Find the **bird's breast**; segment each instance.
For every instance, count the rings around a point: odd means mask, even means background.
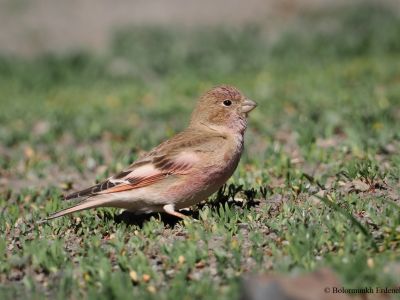
[[[204,200],[219,189],[233,174],[240,160],[243,149],[243,138],[239,136],[228,140],[226,144],[222,145],[216,149],[211,153],[204,153],[196,165],[189,174],[182,175],[178,181],[169,188],[166,196],[174,200],[177,208],[188,207]]]

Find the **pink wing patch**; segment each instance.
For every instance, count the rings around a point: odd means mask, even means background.
[[[111,177],[110,182],[116,183],[116,185],[99,192],[98,194],[104,194],[120,192],[148,186],[157,182],[170,175],[186,175],[194,165],[199,161],[199,157],[193,152],[185,151],[176,156],[172,159],[168,159],[165,157],[160,157],[153,160],[155,161],[135,168],[125,176],[114,180]]]

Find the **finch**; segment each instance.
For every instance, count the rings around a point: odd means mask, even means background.
[[[192,114],[189,125],[186,129],[159,145],[121,172],[91,187],[65,196],[65,200],[80,198],[82,199],[78,204],[50,215],[44,221],[91,208],[106,207],[122,208],[137,214],[156,212],[163,212],[181,218],[186,216],[178,211],[196,204],[213,194],[229,179],[237,167],[244,148],[244,135],[247,125],[248,114],[258,105],[254,102],[248,99],[235,87],[223,85],[210,90],[200,97]]]

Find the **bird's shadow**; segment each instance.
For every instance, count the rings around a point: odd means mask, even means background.
[[[207,205],[212,211],[218,212],[221,207],[223,208],[227,206],[230,208],[238,209],[250,208],[258,205],[260,202],[256,197],[258,193],[257,189],[252,188],[244,190],[242,185],[237,185],[232,184],[228,185],[225,185],[217,192],[216,197],[212,200],[202,202],[194,207],[193,210],[185,210],[179,211],[190,218],[197,219],[199,218],[199,211]],[[103,217],[107,219],[112,219],[117,223],[124,223],[128,225],[135,225],[142,228],[145,223],[149,221],[152,217],[160,220],[166,226],[173,227],[183,219],[164,213],[157,213],[141,214],[139,215],[128,211],[124,211],[119,214],[107,214]],[[245,197],[243,198],[237,198],[238,193]],[[260,190],[262,196],[264,191]]]
[[[123,223],[127,225],[135,225],[142,228],[145,223],[151,220],[151,218],[159,219],[160,221],[164,223],[164,226],[168,226],[173,227],[181,221],[183,220],[179,218],[165,213],[156,213],[140,214],[136,214],[132,212],[127,211],[123,211],[123,212],[110,217],[118,224]],[[188,211],[184,213],[189,217],[194,217],[195,219],[193,212]]]

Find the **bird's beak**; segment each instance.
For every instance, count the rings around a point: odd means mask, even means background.
[[[255,107],[256,109],[257,103],[251,100],[247,99],[243,102],[241,109],[242,107],[242,112],[244,113],[248,113],[254,109]]]

